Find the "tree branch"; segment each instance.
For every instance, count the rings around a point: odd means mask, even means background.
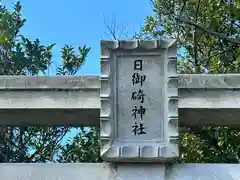
[[[197,44],[197,36],[196,38],[197,34],[197,28],[195,25],[194,36],[193,35],[194,40],[193,38],[194,44],[194,57],[196,68],[196,73],[200,73],[200,65],[198,61],[198,57]],[[197,6],[196,9],[195,21],[197,24],[198,20],[198,14],[200,3],[201,0],[198,0]]]
[[[115,29],[115,23],[114,25],[112,24],[113,27],[110,27],[109,23],[105,21],[107,20],[104,18],[104,23],[111,36],[112,36],[114,40],[117,40]]]
[[[126,32],[125,33],[126,28],[126,24],[125,26],[121,25],[121,26],[116,23],[116,21],[115,14],[112,19],[111,23],[109,23],[109,22],[104,16],[104,24],[107,29],[108,33],[105,33],[109,38],[114,40],[118,40],[123,36],[127,37],[128,39],[128,36]]]
[[[221,33],[215,32],[210,30],[199,24],[188,20],[182,17],[175,17],[176,19],[177,20],[188,25],[193,26],[209,34],[220,38],[228,41],[229,42],[236,44],[240,44],[240,41],[235,39],[230,38],[227,36]]]

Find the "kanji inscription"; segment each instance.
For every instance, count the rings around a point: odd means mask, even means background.
[[[160,141],[163,137],[163,120],[160,118],[163,117],[163,109],[164,101],[162,93],[164,88],[163,69],[163,61],[159,60],[160,56],[147,57],[140,58],[132,56],[127,57],[117,57],[118,70],[118,80],[117,87],[118,101],[117,105],[118,115],[118,135],[120,142],[124,139],[129,140],[150,140],[148,141],[156,140]]]

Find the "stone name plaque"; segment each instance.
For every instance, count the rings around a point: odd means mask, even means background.
[[[179,153],[178,146],[178,96],[177,59],[177,50],[175,41],[150,41],[135,40],[131,41],[101,41],[101,90],[100,94],[101,100],[101,109],[100,120],[101,130],[100,134],[101,146],[101,158],[106,161],[127,162],[149,162],[153,161],[162,162],[171,161],[177,158]]]

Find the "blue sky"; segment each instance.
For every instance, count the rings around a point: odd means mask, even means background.
[[[115,15],[116,23],[126,27],[126,32],[131,38],[134,33],[139,31],[140,27],[144,22],[144,18],[152,13],[149,0],[96,0],[71,0],[67,1],[47,0],[22,0],[21,2],[23,6],[23,17],[27,19],[26,25],[22,28],[22,33],[32,40],[38,38],[42,43],[47,44],[56,43],[53,53],[54,64],[52,69],[51,74],[55,74],[54,67],[58,67],[60,63],[60,49],[66,44],[77,46],[85,45],[91,47],[91,51],[85,64],[78,74],[78,75],[89,74],[99,74],[100,70],[100,63],[99,59],[100,55],[100,39],[110,39],[106,34],[108,32],[106,27],[104,24],[104,19],[110,22]],[[3,0],[3,3],[8,6],[17,1],[10,0]]]
[[[22,12],[23,17],[28,20],[22,29],[21,33],[32,40],[39,38],[40,42],[46,45],[49,44],[56,43],[53,53],[54,64],[51,71],[51,74],[55,74],[55,69],[61,64],[60,59],[60,50],[65,44],[77,46],[81,46],[85,45],[91,47],[91,51],[83,68],[79,71],[78,75],[91,74],[100,74],[100,39],[109,39],[109,37],[105,34],[108,33],[107,29],[104,23],[104,19],[110,23],[115,16],[116,23],[121,26],[126,27],[125,31],[130,38],[134,33],[139,31],[141,25],[143,25],[145,16],[152,14],[151,7],[149,0],[86,0],[71,0],[67,1],[59,0],[22,0],[21,3],[23,7]],[[17,2],[12,0],[1,0],[9,9],[12,3]],[[75,129],[63,139],[68,139],[76,134]]]

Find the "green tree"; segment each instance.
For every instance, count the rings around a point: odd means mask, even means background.
[[[140,32],[134,38],[149,39],[172,38],[177,40],[179,49],[178,54],[179,59],[178,64],[178,69],[179,73],[240,73],[240,1],[216,0],[155,0],[151,2],[153,6],[154,15],[146,17],[145,23]],[[180,162],[215,162],[238,163],[240,156],[240,144],[239,146],[240,131],[239,127],[232,128],[228,127],[181,127],[181,137],[180,141],[181,147],[181,157]]]
[[[57,156],[57,162],[63,162],[61,163],[72,162],[74,163],[79,162],[101,162],[100,155],[99,133],[99,129],[93,128],[88,129],[90,130],[86,130],[82,127],[80,131],[72,140],[70,140],[65,144],[60,146],[60,150]]]
[[[0,75],[19,75],[36,76],[40,74],[40,73],[47,74],[48,71],[52,64],[52,50],[55,44],[46,45],[42,45],[38,39],[32,41],[20,34],[20,29],[24,24],[27,21],[21,17],[21,5],[18,1],[14,6],[13,12],[8,11],[3,5],[0,5],[0,26],[1,30],[0,35]],[[61,141],[65,134],[69,132],[70,127],[19,127],[0,127],[0,162],[52,162],[56,161],[55,155],[59,153],[61,147],[63,149],[61,145]],[[62,65],[57,68],[57,75],[75,75],[77,71],[81,68],[90,50],[90,48],[84,45],[83,47],[78,47],[78,51],[76,52],[73,46],[66,46],[62,48],[61,57]],[[64,157],[64,159],[68,159]]]

